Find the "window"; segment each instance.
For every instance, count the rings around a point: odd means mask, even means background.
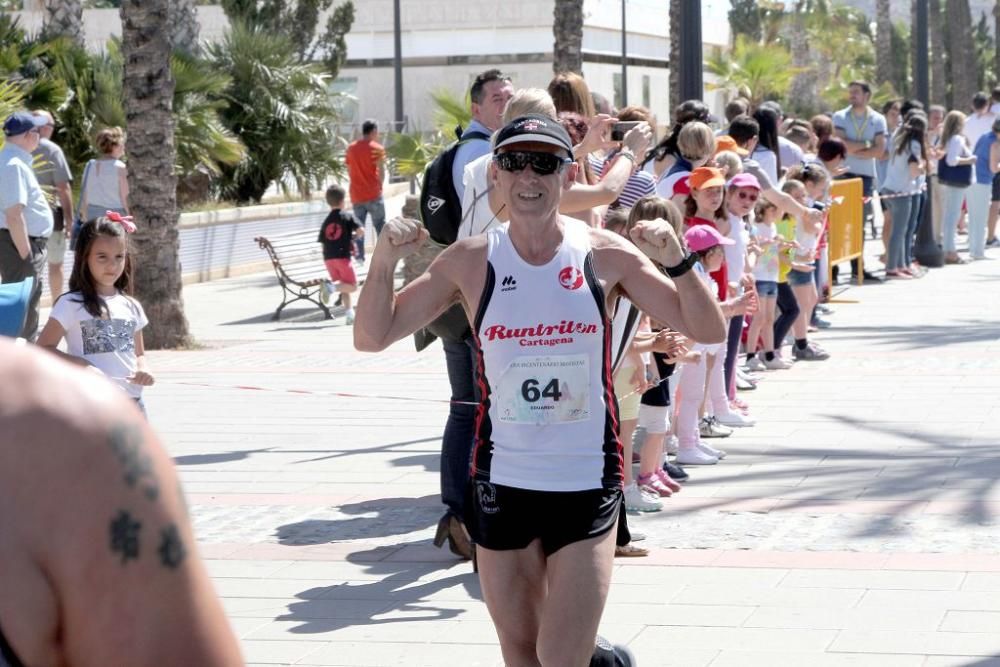
[[[613,87],[614,105],[617,109],[626,106],[622,93],[622,77],[620,72],[615,72],[613,75]]]
[[[648,109],[650,106],[650,101],[651,97],[650,90],[650,75],[642,75],[642,105]]]

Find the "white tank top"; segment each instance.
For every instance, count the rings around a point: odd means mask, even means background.
[[[543,266],[530,265],[519,256],[510,239],[507,225],[488,231],[487,278],[475,322],[479,353],[477,373],[482,401],[477,413],[476,436],[471,473],[475,479],[518,488],[547,491],[573,491],[622,487],[622,450],[618,436],[618,412],[611,375],[611,325],[605,310],[605,295],[594,273],[588,227],[583,222],[563,217],[564,239],[554,258]]]

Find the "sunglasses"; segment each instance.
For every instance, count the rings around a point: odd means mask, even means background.
[[[539,176],[549,175],[558,171],[564,166],[571,163],[570,159],[561,157],[551,153],[543,152],[519,151],[511,151],[498,154],[493,158],[498,168],[508,172],[519,172],[525,169],[529,164],[534,172]]]
[[[740,191],[736,193],[740,200],[748,200],[752,203],[757,201],[760,195],[756,193],[751,193]]]

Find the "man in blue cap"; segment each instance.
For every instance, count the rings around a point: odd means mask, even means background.
[[[42,290],[42,278],[46,267],[47,243],[53,228],[53,216],[46,198],[33,170],[32,152],[38,147],[40,139],[40,127],[46,124],[46,119],[20,110],[10,115],[3,124],[5,143],[0,153],[0,277],[3,283],[21,282],[29,276],[35,279],[22,336],[33,341],[38,329],[38,305]]]

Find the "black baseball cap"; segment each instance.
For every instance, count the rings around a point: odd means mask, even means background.
[[[560,122],[550,117],[540,114],[529,114],[515,119],[498,131],[494,141],[493,154],[498,153],[501,148],[508,145],[530,142],[544,143],[556,146],[564,150],[569,158],[573,158],[573,146],[570,137]]]

